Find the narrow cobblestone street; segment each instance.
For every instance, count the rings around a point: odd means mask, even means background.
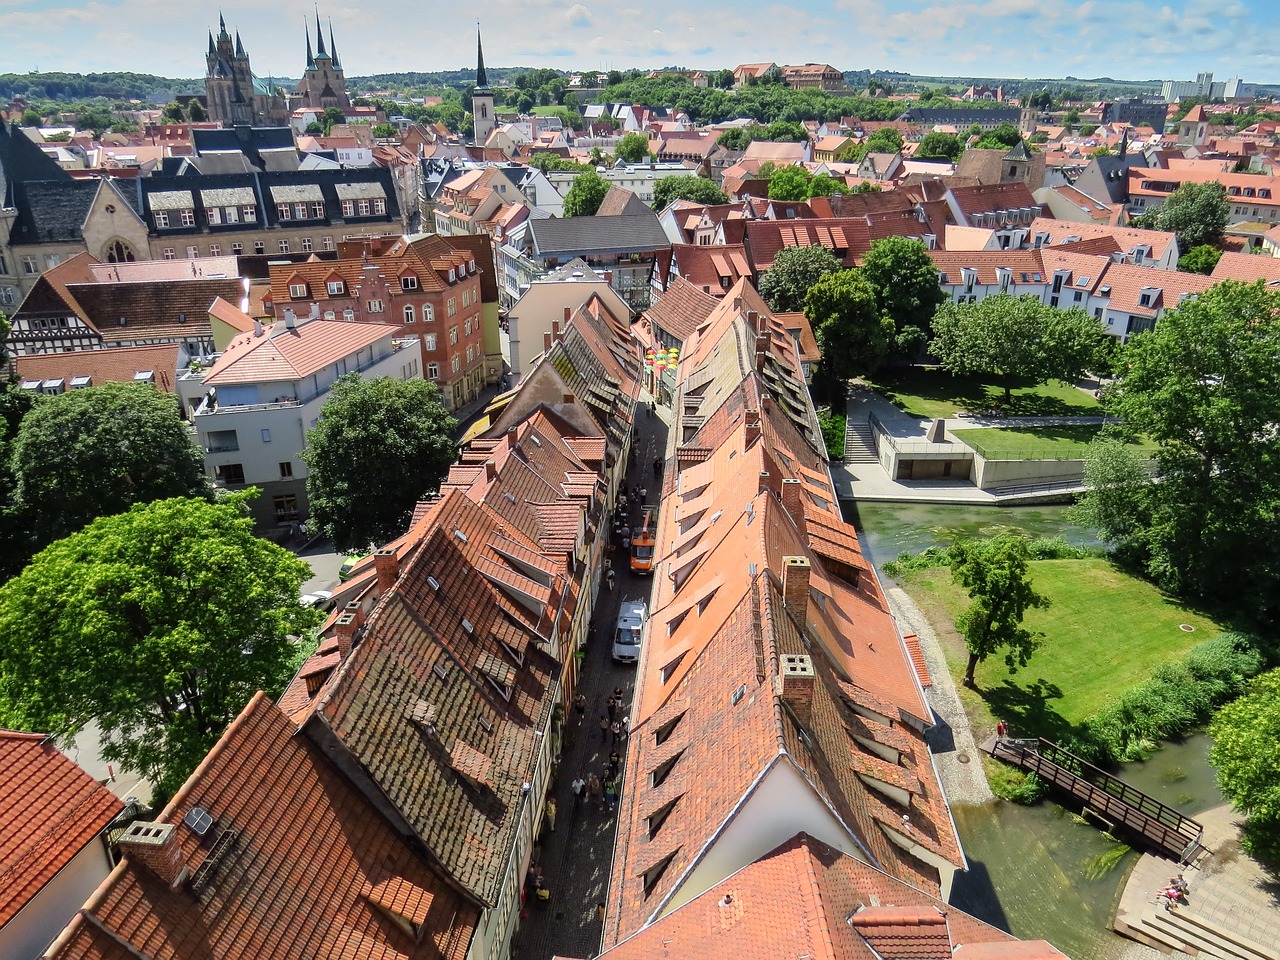
[[[554,832],[545,827],[534,855],[552,897],[544,903],[531,899],[525,906],[511,953],[516,960],[547,960],[556,955],[586,960],[599,954],[601,929],[596,907],[606,899],[616,831],[616,812],[585,799],[576,805],[570,785],[575,778],[601,774],[608,769],[612,735],[602,736],[599,723],[614,688],[624,689],[624,705],[618,716],[629,716],[635,685],[636,665],[615,663],[611,655],[613,628],[622,600],[650,600],[652,581],[650,576],[632,576],[626,555],[618,546],[611,554],[617,579],[615,589],[601,586],[592,622],[592,630],[578,686],[588,701],[585,718],[571,710],[567,719],[562,754],[549,790],[557,809]],[[652,461],[665,453],[669,411],[660,406],[652,417],[646,410],[650,394],[642,392],[635,422],[634,457],[629,468],[626,486],[645,485],[650,503],[658,499]],[[631,771],[622,768],[620,797],[625,797]],[[630,517],[633,526],[641,519],[636,508]],[[596,571],[592,579],[599,579],[604,571]],[[624,743],[617,750],[625,758]]]

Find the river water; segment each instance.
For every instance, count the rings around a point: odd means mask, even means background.
[[[956,806],[952,811],[971,870],[958,878],[951,901],[958,907],[1023,939],[1047,939],[1074,960],[1116,960],[1129,942],[1110,931],[1115,905],[1137,855],[1050,800],[1030,808],[999,800],[983,806]],[[1100,545],[1095,532],[1067,521],[1065,506],[1006,508],[927,504],[845,503],[845,518],[858,527],[864,550],[878,567],[904,553],[947,544],[957,537],[1015,532],[1036,537],[1061,537],[1074,545]],[[1210,739],[1199,734],[1165,745],[1147,762],[1127,765],[1118,773],[1139,789],[1192,816],[1223,802],[1207,759]]]

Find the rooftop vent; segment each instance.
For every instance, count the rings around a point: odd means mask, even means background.
[[[460,529],[455,529],[454,536],[461,542],[465,544],[469,542],[467,537],[464,532]]]
[[[440,587],[439,583],[434,576],[427,576],[427,582],[433,591],[439,591]]]

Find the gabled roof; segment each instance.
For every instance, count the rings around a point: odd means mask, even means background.
[[[1247,282],[1262,280],[1269,285],[1280,282],[1280,258],[1232,252],[1224,252],[1210,275],[1214,280],[1237,280]]]
[[[431,531],[390,590],[382,595],[364,627],[363,638],[323,693],[309,724],[315,736],[333,738],[360,765],[456,883],[480,901],[493,906],[506,869],[505,854],[511,847],[525,805],[521,784],[533,778],[538,733],[543,730],[555,699],[557,664],[539,645],[536,633],[512,615],[513,607],[480,568],[503,542],[536,554],[536,545],[502,530],[493,514],[458,491],[447,493],[426,519]],[[432,724],[414,722],[411,708],[419,701],[434,706]]]
[[[1158,260],[1163,258],[1177,236],[1171,232],[1114,226],[1106,224],[1059,220],[1048,217],[1036,217],[1028,229],[1028,240],[1033,243],[1039,234],[1044,234],[1048,245],[1062,244],[1071,238],[1090,239],[1101,237],[1113,238],[1122,251],[1128,252],[1139,246],[1151,247],[1151,258]]]
[[[642,216],[650,212],[648,208],[634,192],[615,184],[610,186],[595,216],[612,216],[635,215]]]
[[[231,340],[226,349],[204,378],[205,386],[222,386],[227,384],[296,381],[301,380],[390,335],[403,332],[400,325],[316,319],[290,326],[280,320],[260,337],[251,332],[242,334]]]
[[[921,942],[908,934],[927,929],[941,929],[947,957],[965,958],[977,945],[994,944],[1029,947],[1005,933],[805,833],[798,833],[765,855],[600,955],[602,960],[645,960],[657,956],[688,957],[731,957],[743,960],[774,960],[779,957],[809,957],[813,960],[875,960],[932,956],[918,951]],[[1011,953],[1009,958],[1065,957],[1045,944],[1038,953]]]
[[[588,256],[607,253],[650,252],[670,249],[671,243],[655,214],[651,211],[638,215],[579,217],[560,219],[530,220],[528,228],[535,256],[539,258],[577,256]]]
[[[18,212],[9,239],[11,244],[78,242],[83,240],[82,229],[99,187],[99,182],[92,180],[67,180],[18,181],[9,185],[12,196],[10,206],[16,207]]]
[[[106,828],[124,806],[120,800],[59,751],[45,735],[0,731],[0,928],[14,918],[65,867]]]
[[[23,133],[16,122],[9,126],[0,121],[0,181],[5,185],[5,191],[0,200],[5,207],[14,206],[13,186],[18,183],[33,181],[56,181],[69,182],[72,178],[33,141]]]
[[[67,289],[81,307],[89,323],[99,331],[105,341],[134,340],[143,337],[160,337],[178,339],[208,337],[210,329],[208,309],[217,297],[238,303],[243,293],[241,281],[234,277],[216,279],[200,278],[160,281],[69,283]]]
[[[46,955],[53,960],[115,960],[143,956],[173,960],[291,960],[298,957],[373,957],[406,960],[463,960],[480,916],[478,906],[451,887],[432,863],[386,819],[262,693],[254,697],[157,820],[175,826],[182,858],[192,878],[174,890],[127,855],[90,899]],[[202,839],[183,820],[198,806],[214,821]],[[422,937],[414,938],[387,914],[393,913],[423,926]]]
[[[76,378],[88,378],[93,386],[109,382],[132,383],[138,373],[149,372],[154,373],[154,385],[164,392],[173,393],[177,370],[179,348],[177,342],[153,346],[79,350],[19,356],[12,359],[19,380],[35,380],[64,379],[68,385]]]
[[[682,273],[674,278],[660,299],[653,303],[644,313],[652,325],[672,336],[682,343],[708,318],[719,302],[717,297],[705,292],[687,279],[682,269]],[[719,291],[720,287],[718,283],[712,288]],[[684,244],[676,249],[685,250]]]

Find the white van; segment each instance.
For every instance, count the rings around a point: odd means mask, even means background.
[[[623,601],[618,616],[612,648],[613,659],[618,662],[635,663],[638,659],[647,617],[647,607],[643,601]]]

